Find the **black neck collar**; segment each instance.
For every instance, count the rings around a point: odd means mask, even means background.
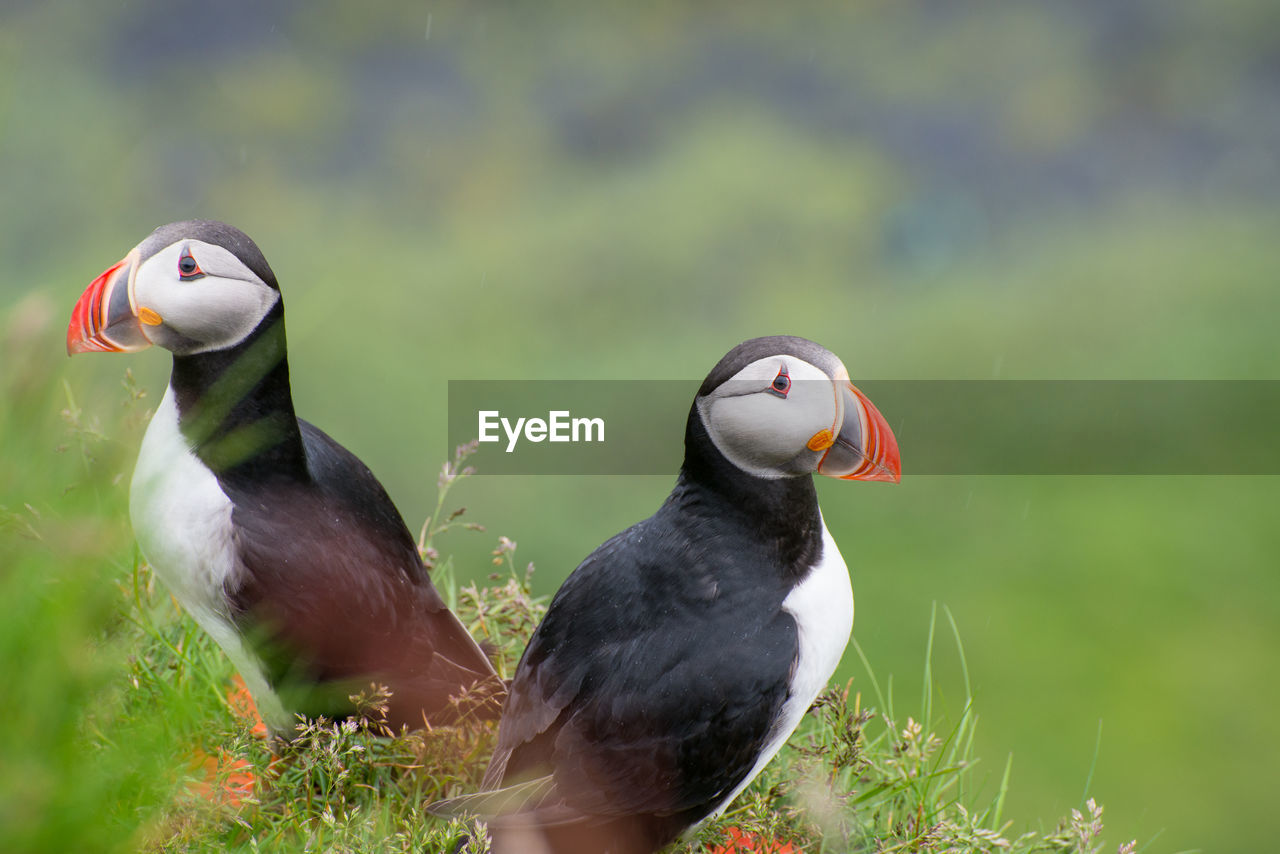
[[[180,429],[198,456],[225,485],[276,475],[301,478],[306,476],[305,455],[290,392],[283,309],[278,301],[251,334],[233,348],[190,355],[174,355],[170,384],[176,397]]]
[[[712,442],[695,404],[691,409],[686,428],[685,458],[672,499],[681,505],[709,505],[709,511],[722,518],[735,518],[742,533],[775,556],[789,575],[802,575],[817,561],[822,549],[822,522],[812,475],[767,479],[745,472],[729,461]],[[696,494],[700,500],[689,501]]]

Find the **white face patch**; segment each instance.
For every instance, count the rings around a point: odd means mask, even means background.
[[[227,348],[239,343],[255,328],[280,297],[279,292],[265,283],[226,248],[194,239],[182,239],[154,254],[137,268],[132,285],[133,306],[139,315],[144,333],[154,343],[183,355]],[[192,258],[202,275],[184,280],[180,266],[186,256]]]
[[[777,355],[752,362],[697,403],[702,420],[714,444],[730,461],[743,470],[760,477],[776,478],[813,472],[822,453],[809,447],[810,440],[821,430],[838,431],[842,414],[842,401],[832,380],[823,370],[795,356]]]

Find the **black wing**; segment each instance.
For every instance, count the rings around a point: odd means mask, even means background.
[[[308,714],[341,714],[347,712],[346,694],[377,680],[393,691],[390,720],[394,726],[446,722],[456,716],[453,699],[474,690],[489,697],[482,707],[492,709],[497,680],[489,661],[433,587],[417,553],[415,542],[385,490],[363,463],[320,430],[300,420],[311,482],[273,481],[233,496],[237,548],[243,571],[227,590],[241,628],[257,636],[272,685],[288,700],[290,689],[303,691],[290,706]]]
[[[554,790],[541,799],[549,820],[563,821],[567,813],[595,817],[643,814],[674,817],[675,832],[709,814],[752,769],[785,700],[798,648],[794,619],[780,608],[786,590],[772,586],[739,550],[717,548],[714,532],[694,531],[655,516],[618,536],[592,553],[561,588],[520,662],[500,730],[499,744],[485,782],[494,785],[554,774]]]

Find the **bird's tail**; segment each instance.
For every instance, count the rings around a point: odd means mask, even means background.
[[[449,818],[467,815],[491,818],[535,811],[545,803],[554,788],[554,778],[550,775],[530,781],[494,790],[479,792],[436,801],[426,806],[426,811],[436,816]]]

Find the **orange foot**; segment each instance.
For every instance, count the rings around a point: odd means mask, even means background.
[[[796,854],[796,850],[791,843],[776,839],[768,840],[758,834],[752,833],[745,833],[735,826],[726,828],[727,841],[711,849],[709,854]]]
[[[194,752],[192,765],[198,772],[201,779],[193,785],[193,791],[206,800],[216,803],[224,803],[232,807],[239,807],[245,799],[253,795],[256,785],[256,777],[247,761],[230,757],[225,751],[218,750],[216,755],[211,755],[197,748]]]
[[[266,726],[258,712],[256,705],[252,697],[239,674],[234,674],[232,681],[232,685],[227,694],[227,700],[233,711],[238,717],[253,721],[252,732],[256,735],[265,738],[267,734]]]
[[[239,807],[245,799],[252,796],[257,785],[257,779],[248,761],[233,758],[220,749],[214,757],[198,749],[194,753],[193,769],[202,769],[201,780],[195,787],[195,791],[207,800],[225,803],[233,807]],[[251,732],[265,739],[267,730],[241,677],[237,674],[233,678],[233,684],[227,694],[228,702],[236,716],[253,721]]]

